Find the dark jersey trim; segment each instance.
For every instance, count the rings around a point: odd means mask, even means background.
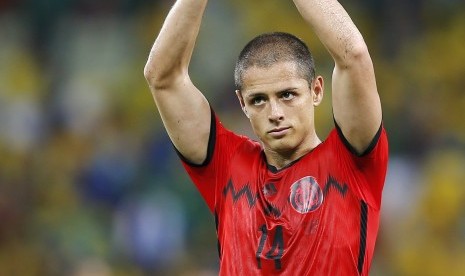
[[[290,167],[302,159],[307,155],[309,154],[315,149],[321,145],[321,143],[319,144],[309,152],[300,157],[293,161],[288,164],[282,168],[279,169],[272,165],[271,165],[267,162],[265,154],[263,150],[262,151],[262,157],[265,161],[267,168],[270,172],[275,173],[275,174],[280,172]]]
[[[267,169],[271,172],[276,174],[277,173],[290,167],[297,162],[302,158],[305,156],[305,155],[291,162],[285,166],[283,168],[279,169],[272,165],[268,164],[268,161],[267,163],[266,158],[264,153],[262,150],[263,157],[265,160],[267,167]]]
[[[207,149],[207,154],[205,159],[201,164],[197,164],[193,163],[183,156],[177,149],[177,148],[173,145],[177,154],[180,158],[183,161],[188,165],[192,167],[200,167],[207,166],[210,162],[213,156],[214,149],[216,141],[216,116],[212,108],[210,106],[211,114],[210,131],[209,135],[209,139]]]
[[[365,259],[366,249],[367,232],[368,218],[368,207],[367,203],[362,200],[361,202],[361,206],[360,227],[360,244],[358,260],[358,271],[361,276],[362,273]]]
[[[337,131],[342,141],[348,150],[355,155],[361,157],[366,155],[370,153],[375,147],[378,141],[382,131],[382,122],[377,132],[367,148],[360,155],[345,137],[342,131],[336,121],[334,120]]]
[[[217,212],[216,209],[214,215],[215,215],[214,219],[215,217],[215,225],[217,234],[217,238],[218,236],[219,222],[219,217]],[[219,259],[221,260],[221,246],[219,238],[218,237],[217,239],[217,247]]]

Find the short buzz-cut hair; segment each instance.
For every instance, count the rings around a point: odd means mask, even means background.
[[[263,68],[269,67],[278,62],[295,62],[299,72],[303,78],[307,80],[310,84],[313,80],[315,76],[315,67],[313,57],[307,45],[299,38],[291,34],[283,32],[274,32],[270,33],[265,33],[258,36],[248,42],[241,52],[236,63],[235,70],[235,86],[237,90],[242,90],[244,72],[249,68],[255,66]]]

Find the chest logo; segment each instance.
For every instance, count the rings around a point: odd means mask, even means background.
[[[299,213],[303,214],[317,210],[321,205],[323,201],[323,195],[322,191],[315,178],[311,176],[308,176],[300,179],[291,185],[290,192],[289,200],[292,207]]]

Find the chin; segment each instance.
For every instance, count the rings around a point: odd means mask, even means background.
[[[275,140],[270,143],[268,143],[268,148],[273,151],[281,154],[285,154],[295,150],[296,146],[295,143],[293,143],[287,139],[278,139],[280,140]]]

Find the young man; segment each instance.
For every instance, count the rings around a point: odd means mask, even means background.
[[[168,15],[151,51],[144,73],[168,133],[183,161],[184,166],[216,218],[221,275],[368,275],[378,229],[382,190],[386,172],[388,153],[387,139],[381,120],[381,107],[376,85],[372,62],[363,38],[342,6],[336,0],[294,0],[295,5],[333,57],[335,65],[332,81],[332,105],[336,127],[323,142],[317,136],[314,124],[314,109],[323,99],[323,77],[315,75],[313,60],[304,43],[294,36],[284,33],[263,34],[251,41],[242,51],[236,66],[235,77],[239,102],[261,143],[233,133],[223,127],[203,95],[192,83],[188,74],[188,67],[207,0],[178,0]]]

